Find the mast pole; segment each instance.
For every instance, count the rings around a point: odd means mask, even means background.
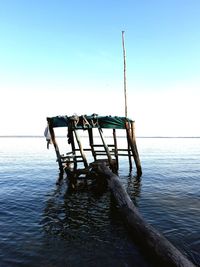
[[[127,117],[127,97],[126,82],[126,53],[124,39],[124,35],[125,31],[122,31],[122,38],[123,54],[124,70],[124,90],[125,106],[125,117]]]

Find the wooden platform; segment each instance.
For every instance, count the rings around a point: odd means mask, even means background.
[[[78,176],[82,174],[87,174],[89,170],[89,166],[91,162],[88,161],[87,155],[88,151],[93,157],[93,162],[105,161],[107,164],[114,172],[119,169],[119,157],[124,156],[128,158],[130,172],[133,166],[132,161],[134,161],[136,166],[138,176],[142,176],[142,170],[136,143],[134,121],[124,117],[98,116],[94,114],[90,116],[61,116],[47,118],[49,133],[50,131],[51,140],[54,146],[60,171],[61,173],[70,170]],[[56,139],[54,128],[57,127],[67,127],[68,132],[67,137],[68,142],[71,146],[71,150],[65,154],[61,154]],[[122,148],[118,148],[117,129],[124,130],[124,135],[127,141],[126,147]],[[81,130],[88,134],[89,147],[83,147],[79,133]],[[112,143],[107,144],[107,141],[103,134],[103,129],[110,129],[112,138]],[[96,128],[99,135],[97,140],[101,140],[101,144],[95,142],[96,138],[93,133],[93,128]]]

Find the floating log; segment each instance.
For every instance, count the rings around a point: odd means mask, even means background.
[[[158,231],[145,221],[142,217],[137,209],[134,205],[129,196],[125,190],[122,186],[117,175],[112,172],[105,164],[98,164],[93,167],[97,174],[102,176],[106,178],[109,187],[123,216],[123,218],[127,224],[132,235],[138,239],[140,244],[145,248],[145,251],[147,251],[155,258],[157,263],[159,262],[159,266],[174,267],[194,267],[195,265],[191,262],[173,245]]]

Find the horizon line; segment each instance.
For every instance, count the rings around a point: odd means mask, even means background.
[[[44,138],[45,140],[45,136],[41,135],[0,135],[0,138]],[[200,136],[136,136],[136,138],[200,138]],[[67,136],[62,135],[59,135],[55,137],[61,138],[65,138]],[[125,137],[123,136],[117,136],[120,137]],[[81,136],[84,137],[86,136]],[[109,137],[111,136],[106,136]]]

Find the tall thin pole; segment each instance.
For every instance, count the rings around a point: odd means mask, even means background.
[[[122,40],[123,52],[124,68],[124,89],[125,105],[125,117],[127,117],[127,97],[126,82],[126,54],[124,40],[124,33],[126,32],[122,31]]]

